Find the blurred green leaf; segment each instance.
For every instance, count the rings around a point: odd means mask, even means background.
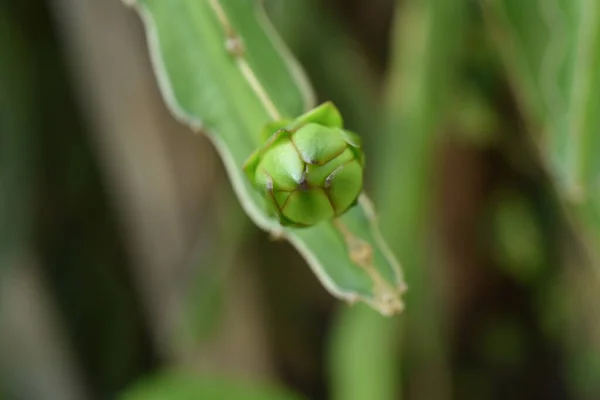
[[[515,192],[506,190],[499,192],[494,200],[491,222],[495,241],[494,253],[501,267],[522,283],[533,284],[539,279],[544,267],[544,239],[532,204],[524,197]]]
[[[283,229],[266,212],[263,200],[243,176],[242,166],[246,159],[260,143],[260,131],[268,121],[298,116],[313,105],[311,92],[298,66],[289,55],[264,16],[262,9],[252,0],[174,0],[170,1],[141,0],[133,2],[141,13],[146,26],[153,62],[164,97],[175,115],[196,130],[207,134],[219,152],[242,206],[255,223],[262,228],[283,236],[291,242],[305,258],[325,287],[336,296],[350,301],[363,300],[383,313],[389,314],[401,309],[400,295],[405,287],[399,266],[380,237],[370,205],[366,198],[340,219],[341,223],[323,223],[308,229]]]
[[[560,302],[569,302],[587,292],[597,296],[600,273],[600,253],[597,246],[600,241],[600,159],[596,153],[600,146],[600,43],[600,2],[584,0],[539,0],[531,3],[515,0],[485,1],[490,30],[495,35],[497,46],[502,56],[530,130],[540,150],[541,155],[566,205],[566,209],[590,255],[595,268],[593,273],[572,264],[569,276],[560,283],[568,285]],[[573,316],[570,329],[563,333],[571,375],[578,377],[570,381],[573,390],[581,398],[597,398],[600,391],[599,381],[598,336],[591,333],[596,330],[592,321],[597,320],[598,308],[593,301],[579,304],[570,311]],[[549,307],[545,303],[542,308],[553,309],[552,313],[542,313],[545,324],[560,318],[561,307]]]
[[[497,139],[496,132],[499,125],[499,117],[494,109],[492,105],[480,89],[473,87],[465,87],[457,94],[454,101],[452,123],[456,127],[459,139],[462,139],[472,145],[483,147],[489,147]]]
[[[176,372],[169,372],[148,377],[143,379],[125,391],[119,396],[119,400],[215,400],[219,399],[236,400],[302,400],[301,396],[281,388],[231,379],[198,377],[190,373]]]
[[[398,354],[396,346],[399,342],[399,325],[397,320],[385,318],[363,305],[358,305],[340,311],[331,333],[330,342],[329,366],[331,383],[332,399],[337,400],[386,400],[399,398],[399,389],[401,377]]]
[[[600,159],[595,153],[600,147],[600,45],[600,4],[594,1],[580,0],[540,0],[533,2],[524,2],[516,0],[485,1],[490,28],[497,38],[497,43],[512,81],[514,90],[518,95],[530,129],[538,144],[544,160],[576,217],[576,222],[591,234],[588,244],[598,258],[597,244],[600,239]]]
[[[459,50],[463,40],[463,27],[467,8],[465,2],[450,0],[409,0],[400,3],[397,11],[393,35],[393,48],[388,87],[388,103],[386,107],[386,125],[382,133],[377,161],[378,177],[376,199],[381,211],[387,218],[381,223],[384,234],[405,261],[407,278],[412,286],[406,297],[411,306],[407,311],[405,329],[407,359],[412,359],[414,363],[402,367],[411,370],[411,376],[417,383],[426,381],[430,384],[418,388],[421,398],[446,398],[449,394],[448,357],[442,323],[442,305],[438,303],[438,285],[442,278],[439,271],[432,272],[436,243],[429,237],[428,224],[431,218],[431,201],[436,195],[432,181],[432,169],[435,164],[436,139],[450,107],[449,97],[457,76]]]

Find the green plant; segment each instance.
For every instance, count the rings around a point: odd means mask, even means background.
[[[597,243],[600,238],[600,193],[598,189],[599,159],[595,153],[600,144],[600,115],[597,111],[600,105],[600,10],[596,2],[585,1],[543,0],[526,4],[513,0],[483,2],[490,28],[514,89],[519,98],[529,133],[539,150],[541,159],[561,194],[577,233],[581,232],[591,256],[597,260],[599,256]]]
[[[402,309],[401,295],[406,286],[399,266],[379,233],[373,208],[366,196],[361,196],[357,205],[336,220],[324,221],[309,228],[282,227],[265,206],[262,196],[244,176],[243,165],[247,158],[263,144],[261,133],[264,127],[274,122],[294,119],[310,110],[314,104],[312,91],[299,67],[274,32],[257,4],[250,1],[218,0],[197,1],[187,0],[160,1],[156,0],[129,1],[140,11],[147,29],[153,62],[164,97],[174,114],[195,130],[207,134],[219,151],[237,195],[246,212],[258,226],[290,241],[304,257],[327,289],[336,296],[351,302],[364,301],[383,314],[391,315]]]
[[[267,198],[267,202],[282,225],[300,227],[308,227],[341,215],[356,203],[362,188],[364,157],[359,136],[343,128],[341,116],[332,103],[326,103],[292,121],[280,121],[268,125],[264,132],[267,139],[264,145],[258,150],[254,152],[245,164],[244,168],[249,178],[263,194]]]
[[[597,398],[599,393],[600,361],[598,357],[600,326],[589,323],[599,311],[595,296],[600,288],[600,184],[600,159],[596,153],[600,147],[600,20],[600,8],[597,2],[582,0],[542,0],[534,2],[523,2],[512,0],[483,2],[488,25],[516,96],[531,140],[538,152],[538,156],[556,191],[563,210],[569,218],[571,229],[585,249],[587,262],[574,261],[572,256],[562,261],[569,267],[561,289],[568,293],[561,307],[574,302],[579,304],[563,314],[563,318],[569,318],[571,328],[563,336],[569,350],[568,359],[573,367],[572,379],[573,393],[584,398]]]
[[[189,373],[178,371],[166,371],[160,374],[156,374],[138,382],[119,396],[119,400],[166,400],[218,399],[253,400],[303,400],[301,396],[271,385],[258,385],[254,383],[214,377],[208,378],[199,378]]]

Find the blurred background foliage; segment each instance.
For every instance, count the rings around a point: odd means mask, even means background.
[[[600,7],[591,1],[441,0],[263,0],[272,22],[308,74],[320,100],[334,100],[349,127],[364,136],[367,154],[367,190],[375,199],[383,233],[402,262],[409,287],[404,314],[385,319],[361,304],[350,307],[331,298],[289,244],[271,240],[251,224],[237,203],[216,153],[205,137],[193,134],[172,119],[162,101],[150,66],[142,26],[137,16],[116,0],[41,0],[28,2],[0,1],[0,399],[331,399],[342,400],[432,399],[600,399],[600,294],[598,167],[600,76]]]

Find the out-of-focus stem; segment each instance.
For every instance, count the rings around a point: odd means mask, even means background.
[[[443,319],[443,306],[438,299],[441,270],[434,257],[436,245],[428,228],[431,219],[431,200],[434,195],[431,178],[437,134],[444,117],[447,96],[453,77],[458,48],[462,40],[461,21],[466,11],[465,2],[452,0],[409,0],[398,3],[392,39],[393,49],[387,89],[388,93],[385,124],[379,143],[378,157],[374,162],[378,171],[375,197],[380,213],[386,217],[381,220],[383,234],[403,261],[409,288],[406,299],[407,309],[403,326],[406,341],[404,348],[405,358],[411,362],[404,368],[411,371],[409,385],[414,398],[446,399],[451,395],[447,347]]]

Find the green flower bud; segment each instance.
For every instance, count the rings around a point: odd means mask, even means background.
[[[255,152],[246,164],[245,169],[249,178],[264,195],[271,209],[282,225],[301,227],[307,227],[343,214],[355,203],[362,189],[364,156],[360,146],[360,140],[356,135],[337,126],[326,126],[318,122],[324,118],[303,116],[279,129],[270,137],[262,148]],[[325,107],[333,107],[329,102]]]

